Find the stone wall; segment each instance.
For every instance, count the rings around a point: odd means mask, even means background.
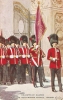
[[[2,29],[3,36],[6,38],[7,38],[11,35],[13,34],[13,1],[11,0],[4,0],[4,3],[3,0],[1,0],[0,5],[1,5],[0,14],[1,15],[0,22],[1,24],[0,29]]]

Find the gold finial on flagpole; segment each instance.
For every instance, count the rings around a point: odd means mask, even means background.
[[[40,3],[40,1],[38,1],[38,6]]]

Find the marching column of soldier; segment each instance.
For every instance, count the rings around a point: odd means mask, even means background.
[[[31,40],[32,45],[30,48],[28,44],[28,39],[26,35],[22,35],[20,38],[20,40],[16,37],[15,36],[11,36],[7,39],[3,38],[5,37],[0,36],[0,84],[7,84],[9,81],[12,85],[14,83],[15,79],[17,80],[18,84],[25,84],[26,82],[26,71],[28,71],[28,78],[30,79],[28,79],[30,83],[33,83],[33,86],[36,87],[37,87],[37,74],[38,72],[40,87],[41,87],[45,86],[43,84],[43,80],[45,80],[43,69],[43,63],[42,58],[44,58],[46,56],[42,49],[41,49],[39,45],[37,45],[35,37],[35,35],[32,35],[30,38],[30,42]],[[61,60],[60,61],[59,59],[62,59],[61,58],[60,54],[58,57],[59,57],[58,59],[57,61],[57,56],[56,59],[54,59],[55,57],[51,55],[50,54],[49,52],[53,52],[49,50],[48,52],[48,54],[47,59],[50,60],[52,64],[51,65],[50,63],[51,75],[51,83],[52,91],[56,92],[55,91],[54,81],[55,77],[55,76],[53,78],[53,74],[55,75],[55,71],[56,72],[58,79],[59,86],[59,90],[62,91],[61,78],[61,66],[60,67],[59,63],[61,64]],[[53,37],[55,37],[55,35],[54,33],[52,37],[51,35],[49,40],[50,40],[50,41],[49,41],[51,45],[55,44],[54,43],[58,44],[57,40],[58,42],[58,39]],[[57,64],[58,61],[58,65],[59,66],[55,66],[54,64]],[[52,65],[53,63],[53,66],[55,67],[51,67]],[[51,42],[51,39],[52,40],[54,41]],[[56,68],[57,67],[57,70],[55,70]],[[21,42],[21,47],[20,45]],[[60,72],[60,75],[57,74],[59,74]],[[53,46],[52,48],[54,48]]]

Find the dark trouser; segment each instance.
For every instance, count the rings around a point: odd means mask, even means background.
[[[27,69],[29,77],[29,82],[31,82],[31,67],[28,63],[27,68]]]
[[[0,64],[0,84],[3,79],[3,68]]]
[[[42,74],[43,82],[45,79],[44,67],[42,65]]]
[[[0,68],[0,82],[3,81],[3,83],[7,83],[5,82],[8,81],[8,70],[7,65],[1,65]]]
[[[8,76],[8,81],[10,81],[10,63],[9,65],[7,64]]]
[[[35,86],[36,83],[36,79],[37,81],[36,77],[37,71],[37,67],[36,66],[32,66],[32,77],[33,83]]]
[[[38,66],[40,67],[33,66],[32,69],[32,74],[33,84],[36,84],[37,76],[37,70],[38,72],[40,85],[41,87],[43,83],[42,80],[42,67]]]
[[[11,64],[10,67],[10,81],[12,84],[15,79],[16,77],[16,65],[15,64]]]
[[[42,71],[42,67],[39,66],[38,68],[38,72],[40,85],[41,87],[43,84],[42,75],[43,77],[42,73],[43,75]]]
[[[54,85],[55,77],[55,73],[57,76],[59,88],[59,90],[62,90],[62,86],[61,79],[61,69],[55,69],[51,68],[50,71],[51,69],[51,82],[52,90],[56,89],[55,88],[55,83]]]
[[[21,66],[17,65],[16,66],[16,74],[17,82],[20,82],[21,80],[21,75],[22,71],[21,70]]]
[[[28,71],[29,77],[29,81],[31,81],[31,68],[29,64],[23,64],[21,65],[22,75],[22,82],[25,82],[26,80],[26,68]]]
[[[4,65],[3,68],[3,81],[5,84],[7,80],[8,82],[9,77],[8,79],[8,69],[7,65]]]

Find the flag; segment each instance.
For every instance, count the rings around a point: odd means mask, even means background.
[[[36,36],[35,34],[36,38],[37,44],[39,44],[41,39],[45,32],[46,28],[46,27],[43,21],[40,11],[39,5],[38,4],[36,16],[35,26]]]

